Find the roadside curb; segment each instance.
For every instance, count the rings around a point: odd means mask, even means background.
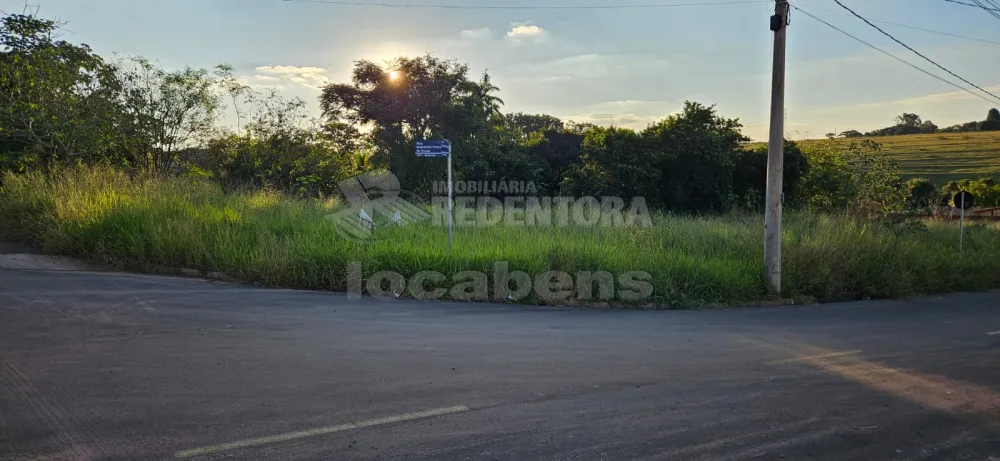
[[[220,282],[231,283],[242,283],[239,279],[217,271],[205,271],[189,268],[182,268],[159,265],[152,265],[144,268],[144,272],[160,275],[180,276],[181,277],[206,279]]]

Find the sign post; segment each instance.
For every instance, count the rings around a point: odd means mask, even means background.
[[[972,207],[974,205],[975,199],[971,193],[965,191],[961,191],[953,196],[953,201],[956,207],[960,209],[960,253],[963,249],[964,243],[964,218],[965,210]]]
[[[451,143],[449,140],[422,140],[416,142],[416,155],[419,157],[447,157],[447,163],[448,201],[448,248],[452,249],[453,233],[453,199]]]
[[[448,247],[450,251],[452,249],[453,235],[453,194],[452,171],[452,161],[450,143],[448,145],[447,168],[448,194]]]

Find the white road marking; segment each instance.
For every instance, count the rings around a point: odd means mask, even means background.
[[[824,354],[800,357],[768,362],[770,364],[780,364],[814,360],[830,358],[858,354],[864,352],[861,350],[850,350],[852,351],[835,352]]]
[[[261,445],[274,443],[309,437],[374,426],[394,423],[468,411],[468,406],[454,406],[418,412],[409,413],[357,422],[311,429],[226,443],[179,451],[175,453],[175,458],[186,458]]]
[[[1000,330],[996,331],[990,332],[985,333],[988,335],[1000,335]]]

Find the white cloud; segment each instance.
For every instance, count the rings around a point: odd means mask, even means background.
[[[461,31],[459,35],[462,39],[469,40],[488,40],[493,37],[493,33],[491,29],[487,27],[481,27],[481,28],[465,30]]]
[[[544,29],[538,26],[530,24],[515,24],[507,34],[507,37],[512,39],[527,38],[538,38],[543,37],[546,33]]]
[[[308,66],[292,66],[276,65],[274,66],[260,66],[255,69],[255,74],[243,78],[248,85],[259,87],[281,87],[293,84],[313,88],[327,84],[330,80],[327,75],[328,71],[324,68]]]
[[[952,103],[958,101],[964,101],[979,102],[978,98],[966,91],[947,92],[923,95],[914,97],[844,106],[837,106],[827,107],[816,110],[817,113],[826,114],[854,113],[874,109],[889,108],[902,111],[931,105]],[[1000,92],[1000,85],[985,88],[986,90],[995,93]]]
[[[318,67],[308,67],[288,66],[279,65],[275,66],[260,66],[255,69],[258,73],[276,75],[313,74],[323,74],[328,73],[326,69]]]
[[[640,130],[671,115],[675,114],[679,103],[665,100],[609,100],[585,106],[581,111],[562,115],[563,119],[608,126],[610,125]]]
[[[592,123],[596,125],[621,127],[639,130],[644,129],[651,124],[663,119],[667,116],[641,115],[629,113],[592,113],[590,114],[579,114],[566,116],[562,118],[580,123]]]
[[[253,75],[238,77],[237,80],[240,84],[256,88],[284,88],[286,82],[277,77],[266,75],[255,74]]]

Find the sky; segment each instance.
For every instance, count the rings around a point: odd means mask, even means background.
[[[505,103],[505,112],[545,113],[571,120],[640,129],[679,110],[686,99],[715,105],[722,116],[741,119],[745,133],[758,140],[766,139],[768,129],[772,39],[768,21],[774,5],[766,1],[746,4],[704,5],[720,0],[397,0],[416,5],[615,5],[659,3],[698,3],[702,5],[664,8],[577,9],[443,9],[397,8],[270,0],[29,0],[39,15],[67,21],[65,39],[87,44],[102,54],[144,55],[169,69],[230,64],[247,85],[276,88],[285,96],[302,98],[317,116],[320,87],[329,82],[348,82],[353,63],[361,58],[383,63],[399,56],[432,55],[468,63],[473,78],[488,71]],[[896,114],[914,112],[942,127],[985,118],[991,104],[904,65],[794,10],[788,34],[785,134],[790,139],[813,138],[850,129],[864,131],[891,125]],[[939,0],[841,0],[864,17],[1000,42],[1000,20],[979,9]],[[1000,44],[980,42],[878,23],[886,31],[966,79],[1000,96]],[[960,83],[840,8],[833,0],[798,0],[791,3],[913,64]],[[24,0],[0,0],[0,9],[9,13],[23,11]]]

